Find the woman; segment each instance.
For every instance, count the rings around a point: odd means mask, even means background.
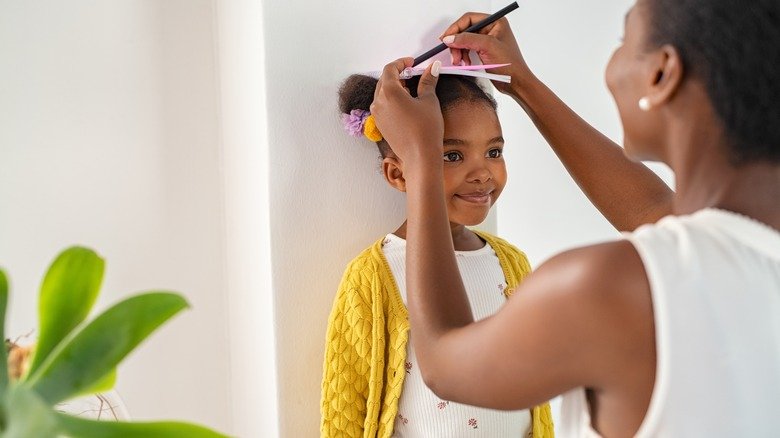
[[[560,253],[527,277],[515,296],[493,317],[474,323],[458,276],[447,226],[441,185],[440,141],[443,123],[433,94],[439,64],[434,64],[423,78],[415,100],[404,89],[398,73],[412,62],[403,58],[385,67],[372,109],[380,131],[407,166],[407,287],[412,330],[415,330],[417,354],[426,383],[443,398],[493,408],[520,409],[564,393],[561,436],[767,436],[780,429],[780,417],[773,411],[780,404],[780,1],[760,0],[744,4],[724,0],[639,0],[627,15],[624,44],[614,54],[606,70],[607,83],[618,107],[625,134],[625,153],[631,160],[662,160],[676,173],[676,192],[671,192],[644,166],[625,158],[622,151],[569,110],[528,69],[505,19],[476,34],[458,34],[484,14],[466,14],[445,32],[454,62],[467,59],[462,53],[474,49],[483,63],[512,63],[501,72],[512,76],[512,84],[498,88],[511,95],[528,113],[579,184],[617,229],[631,231],[623,239]]]

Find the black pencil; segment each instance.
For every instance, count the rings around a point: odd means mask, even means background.
[[[519,7],[516,1],[505,7],[477,23],[476,23],[464,30],[464,32],[477,32],[490,24],[491,24]],[[439,53],[447,49],[447,44],[442,43],[414,59],[413,67],[429,59]]]

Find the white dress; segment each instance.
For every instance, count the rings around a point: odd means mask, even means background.
[[[494,438],[530,436],[531,426],[530,411],[501,411],[464,405],[440,399],[425,385],[420,374],[414,350],[414,332],[410,331],[407,347],[406,372],[399,402],[399,412],[394,424],[393,437],[453,438],[482,436]],[[475,320],[482,319],[497,312],[506,301],[504,291],[507,286],[498,258],[492,248],[486,244],[483,248],[473,251],[456,251],[456,258]],[[389,264],[404,303],[407,303],[405,277],[406,241],[390,233],[383,242],[383,252]]]

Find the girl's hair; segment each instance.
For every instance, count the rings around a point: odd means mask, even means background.
[[[780,0],[752,0],[745,2],[730,0],[647,0],[650,19],[649,43],[656,48],[668,43],[679,51],[686,72],[702,81],[716,113],[725,127],[731,160],[736,165],[761,161],[780,163]]]
[[[457,104],[464,102],[481,102],[496,110],[497,106],[496,102],[477,82],[474,78],[454,75],[441,75],[438,79],[436,90],[442,113],[446,114],[447,111]],[[342,84],[339,90],[339,108],[341,113],[348,114],[353,110],[358,109],[368,111],[373,100],[375,88],[378,80],[372,77],[364,75],[350,75]],[[376,143],[383,158],[394,155],[391,149],[384,139]],[[415,98],[417,95],[417,88],[420,77],[416,76],[406,81],[406,86]]]

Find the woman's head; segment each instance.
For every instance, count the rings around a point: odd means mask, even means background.
[[[760,161],[780,164],[780,60],[780,3],[776,0],[753,0],[747,3],[730,0],[639,0],[627,16],[625,42],[616,52],[607,70],[607,82],[618,104],[626,133],[626,146],[645,158],[659,158],[651,150],[659,132],[663,131],[660,120],[648,117],[638,106],[639,99],[649,97],[645,104],[652,110],[670,101],[686,82],[695,82],[702,90],[723,132],[730,160],[736,165]]]
[[[484,220],[491,206],[499,196],[506,182],[506,170],[502,155],[503,141],[501,127],[497,117],[495,100],[481,88],[475,80],[463,76],[441,75],[438,80],[436,90],[444,120],[443,158],[445,191],[450,222],[463,225],[476,225]],[[339,109],[344,115],[356,109],[368,111],[372,102],[377,79],[362,75],[352,75],[342,84],[339,94]],[[403,175],[403,164],[395,155],[386,141],[382,140],[377,143],[382,159],[383,174],[390,185],[401,191],[407,190]],[[406,81],[406,86],[415,97],[420,77],[415,77]]]

